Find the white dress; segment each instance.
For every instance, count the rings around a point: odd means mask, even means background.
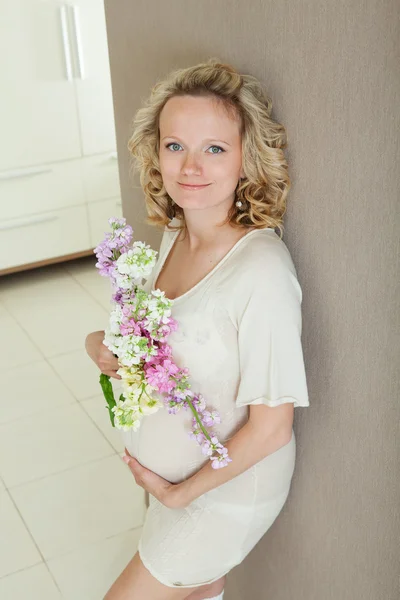
[[[293,401],[294,407],[309,406],[308,394],[301,342],[301,290],[290,254],[286,246],[272,228],[253,230],[240,239],[221,261],[198,284],[173,301],[172,316],[179,322],[179,328],[168,337],[176,364],[189,369],[192,392],[201,392],[209,409],[219,410],[222,422],[213,428],[223,444],[247,422],[250,404],[265,404],[272,407]],[[139,545],[139,553],[145,566],[156,579],[170,587],[194,587],[215,581],[242,562],[278,516],[288,496],[295,464],[296,446],[293,429],[290,442],[240,475],[199,497],[184,509],[169,509],[151,495]],[[196,442],[189,437],[192,412],[183,410],[172,416],[164,408],[156,413],[144,418],[138,431],[122,433],[126,448],[141,464],[171,482],[176,483],[188,478],[209,461]],[[145,287],[149,291],[154,285],[177,236],[177,232],[165,231],[156,265]]]

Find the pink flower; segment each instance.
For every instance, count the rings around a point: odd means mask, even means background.
[[[202,414],[202,421],[203,423],[206,427],[221,423],[220,415],[217,411],[213,411],[211,412],[207,410],[204,410]]]
[[[94,249],[98,261],[96,265],[101,275],[109,277],[112,287],[112,301],[122,308],[122,317],[119,329],[119,336],[135,335],[145,339],[152,351],[145,354],[138,367],[144,373],[145,379],[152,387],[163,395],[164,404],[169,414],[176,414],[182,407],[191,414],[196,413],[196,418],[192,417],[192,430],[188,435],[200,445],[202,453],[209,456],[213,469],[221,468],[231,462],[227,449],[219,442],[215,433],[205,429],[221,422],[219,412],[207,410],[206,403],[202,395],[193,393],[190,389],[188,368],[179,368],[174,361],[171,347],[167,342],[168,335],[178,330],[178,322],[171,316],[163,316],[157,320],[148,317],[148,312],[141,303],[143,298],[150,297],[141,286],[134,285],[127,289],[120,289],[117,280],[116,262],[120,256],[129,251],[133,232],[131,227],[126,224],[126,220],[112,217],[109,221],[112,231],[106,234],[104,241]],[[105,395],[108,404],[110,399]],[[148,258],[144,257],[145,265]],[[135,300],[139,298],[139,305]],[[155,348],[156,354],[152,354]]]
[[[170,377],[180,370],[171,360],[165,359],[162,364],[158,364],[154,366],[150,366],[145,370],[146,378],[149,384],[157,389],[160,393],[169,393],[175,388],[177,384],[175,380]]]
[[[218,469],[226,466],[233,460],[228,456],[227,452],[227,448],[226,451],[223,456],[213,456],[209,459],[212,461],[211,465],[213,469]]]

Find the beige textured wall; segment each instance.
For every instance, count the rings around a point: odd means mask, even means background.
[[[155,81],[173,68],[191,65],[214,55],[262,79],[274,104],[273,115],[287,126],[290,148],[287,153],[293,184],[289,197],[284,239],[293,256],[303,290],[303,340],[311,407],[296,410],[297,465],[289,500],[274,525],[242,565],[232,571],[226,589],[226,600],[399,600],[400,489],[399,398],[400,321],[399,308],[399,209],[400,51],[399,2],[394,0],[309,1],[171,0],[106,0],[106,8],[124,211],[139,236],[156,245],[160,234],[142,225],[144,211],[141,191],[129,182],[127,144],[130,120]]]

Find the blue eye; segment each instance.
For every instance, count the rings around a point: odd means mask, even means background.
[[[220,150],[220,152],[211,152],[211,154],[219,154],[226,151],[221,147],[216,145],[212,145],[214,146],[210,146],[210,148],[216,148]],[[170,143],[165,146],[165,147],[169,149],[171,149],[172,153],[176,151],[169,147],[176,146],[181,147],[180,144],[176,143]]]
[[[170,143],[166,145],[166,148],[169,148],[171,146],[181,146],[177,143]]]
[[[209,147],[212,148],[217,148],[222,151],[220,152],[210,152],[213,154],[217,154],[221,153],[226,151],[225,150],[219,146],[215,145],[212,146]]]

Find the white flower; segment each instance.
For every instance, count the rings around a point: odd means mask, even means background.
[[[120,255],[115,264],[115,271],[114,275],[117,286],[122,289],[131,289],[135,284],[139,284],[143,278],[147,279],[150,275],[154,267],[157,253],[142,242],[135,242],[130,250]]]
[[[144,416],[152,414],[158,411],[159,409],[164,407],[163,403],[155,399],[154,400],[154,404],[151,404],[147,403],[142,406],[141,407],[141,411]]]
[[[140,369],[138,370],[135,366],[125,367],[122,366],[117,370],[117,374],[121,375],[122,380],[130,383],[135,383],[139,384],[143,381],[144,373]]]

